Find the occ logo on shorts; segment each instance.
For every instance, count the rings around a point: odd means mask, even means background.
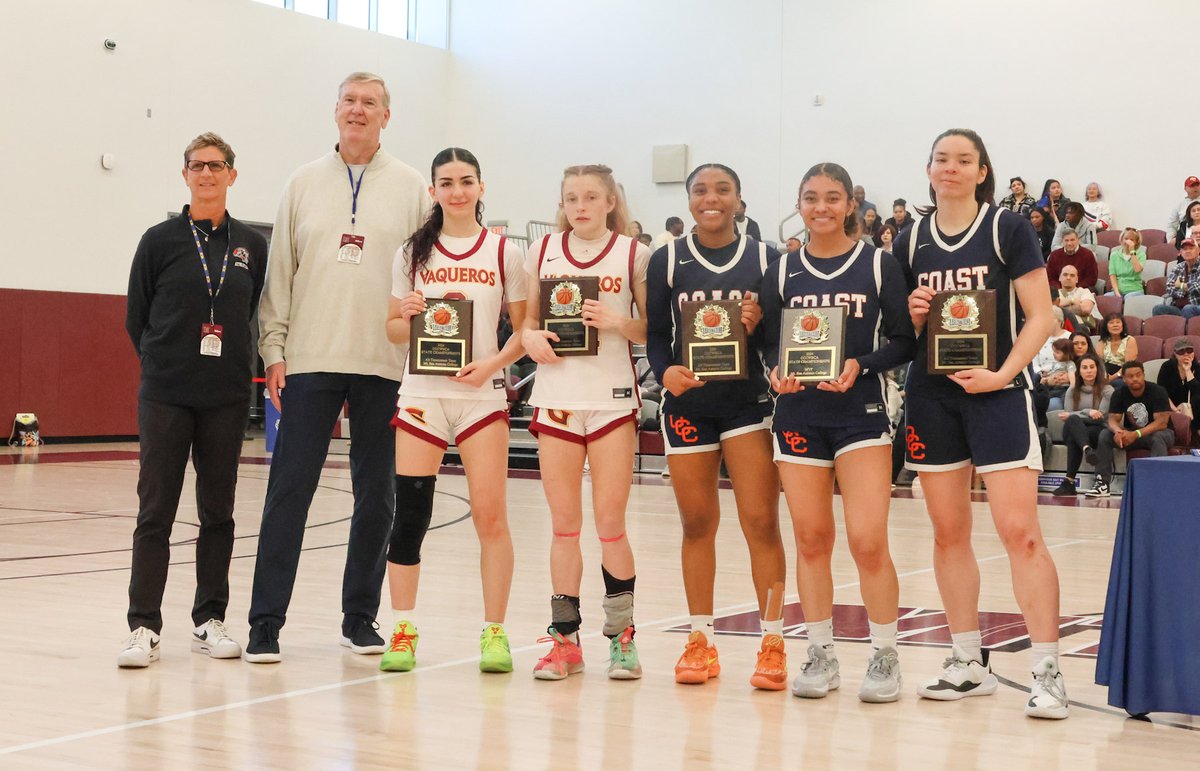
[[[916,461],[924,460],[926,456],[926,445],[921,440],[915,429],[910,425],[906,427],[906,445],[909,458]]]
[[[780,435],[790,450],[792,454],[803,454],[808,452],[807,444],[807,440],[804,436],[797,432],[791,431],[782,431]]]
[[[423,425],[426,424],[425,416],[425,410],[420,408],[412,407],[407,407],[403,410],[410,415],[414,419]]]
[[[671,429],[682,442],[689,444],[695,444],[698,440],[698,430],[687,417],[670,416],[668,424]]]

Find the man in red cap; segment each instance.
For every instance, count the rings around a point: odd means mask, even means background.
[[[1187,207],[1200,198],[1200,177],[1193,175],[1185,178],[1184,187],[1186,196],[1171,212],[1168,228],[1166,232],[1169,239],[1177,232],[1179,225],[1185,216]]]

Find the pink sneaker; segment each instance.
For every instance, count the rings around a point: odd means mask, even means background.
[[[583,673],[584,667],[581,646],[567,639],[552,627],[547,630],[549,636],[541,638],[537,642],[551,642],[553,645],[549,653],[538,660],[533,673],[535,678],[549,680],[561,680],[572,674]]]

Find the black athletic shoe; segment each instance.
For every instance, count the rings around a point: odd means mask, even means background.
[[[1056,497],[1072,497],[1077,495],[1077,489],[1075,484],[1068,480],[1064,480],[1051,494]]]
[[[275,663],[281,661],[280,647],[278,642],[279,632],[279,626],[271,622],[258,622],[251,626],[248,642],[243,654],[243,659],[248,662],[255,663]]]
[[[385,640],[376,632],[379,626],[373,619],[358,615],[345,617],[342,626],[341,645],[350,648],[353,653],[362,655],[383,654],[386,649]]]

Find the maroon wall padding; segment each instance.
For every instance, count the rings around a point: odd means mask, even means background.
[[[137,435],[136,412],[139,364],[124,328],[125,296],[0,289],[0,416],[5,438],[13,416],[19,412],[36,412],[43,437],[67,437]]]

